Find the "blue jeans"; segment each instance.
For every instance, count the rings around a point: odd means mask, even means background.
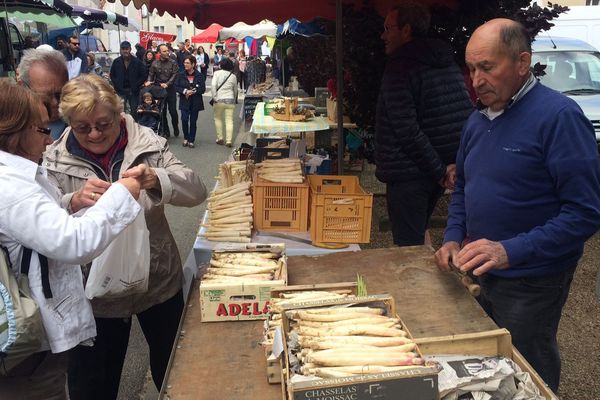
[[[415,180],[386,184],[386,196],[388,212],[392,229],[394,243],[399,246],[404,246],[423,245],[424,241],[424,234],[433,211],[444,190],[438,183],[431,179],[420,179]]]
[[[182,127],[183,131],[184,139],[189,142],[194,143],[196,135],[197,126],[197,122],[199,111],[195,111],[181,110]]]
[[[512,342],[539,374],[553,391],[557,392],[560,379],[561,362],[557,340],[557,332],[563,306],[567,299],[575,268],[563,272],[539,277],[531,277],[508,279],[486,274],[478,279],[482,289],[479,301],[486,312],[500,327],[508,329],[512,336]]]

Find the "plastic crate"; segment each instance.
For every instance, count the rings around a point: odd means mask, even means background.
[[[302,183],[298,184],[288,183],[277,183],[266,181],[255,176],[253,186],[254,224],[254,228],[258,230],[271,231],[303,232],[308,230],[308,219],[309,185],[306,180]]]
[[[354,176],[322,175],[308,175],[311,191],[310,200],[310,232],[311,240],[315,243],[368,243],[370,239],[372,212],[372,203],[373,195],[363,190],[359,183],[358,177]]]

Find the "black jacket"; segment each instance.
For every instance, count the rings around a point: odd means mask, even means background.
[[[126,94],[128,90],[126,80],[128,80],[130,89],[133,94],[139,94],[141,88],[147,77],[147,71],[143,62],[136,57],[132,55],[127,70],[125,67],[124,61],[122,56],[116,58],[111,65],[110,74],[110,78],[117,93],[122,94]]]
[[[384,72],[377,104],[375,146],[376,176],[381,182],[389,183],[428,178],[438,181],[444,177],[447,164],[454,164],[463,124],[474,108],[469,98],[460,68],[454,61],[451,47],[441,40],[416,38],[403,46],[390,56]]]
[[[179,110],[200,111],[204,110],[204,107],[202,95],[205,91],[205,80],[203,74],[196,69],[194,69],[194,78],[192,83],[189,82],[187,76],[187,72],[183,72],[178,74],[174,84],[175,91],[180,94],[179,101]],[[196,93],[190,96],[189,98],[184,95],[184,90],[194,88],[196,89]]]

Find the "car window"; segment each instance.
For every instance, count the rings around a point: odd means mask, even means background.
[[[574,51],[553,51],[551,52],[537,52],[532,55],[532,65],[539,63],[546,66],[545,75],[540,78],[540,81],[547,86],[562,92],[575,91],[596,90],[600,90],[600,53],[596,52]]]

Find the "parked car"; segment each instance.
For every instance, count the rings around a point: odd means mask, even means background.
[[[0,16],[0,77],[15,76],[16,66],[19,62],[25,47],[24,39],[16,26],[5,18]]]
[[[532,65],[539,63],[546,66],[545,75],[539,79],[544,85],[561,92],[577,102],[594,126],[596,141],[600,144],[600,52],[588,43],[575,39],[559,37],[550,37],[538,36],[532,44]]]

